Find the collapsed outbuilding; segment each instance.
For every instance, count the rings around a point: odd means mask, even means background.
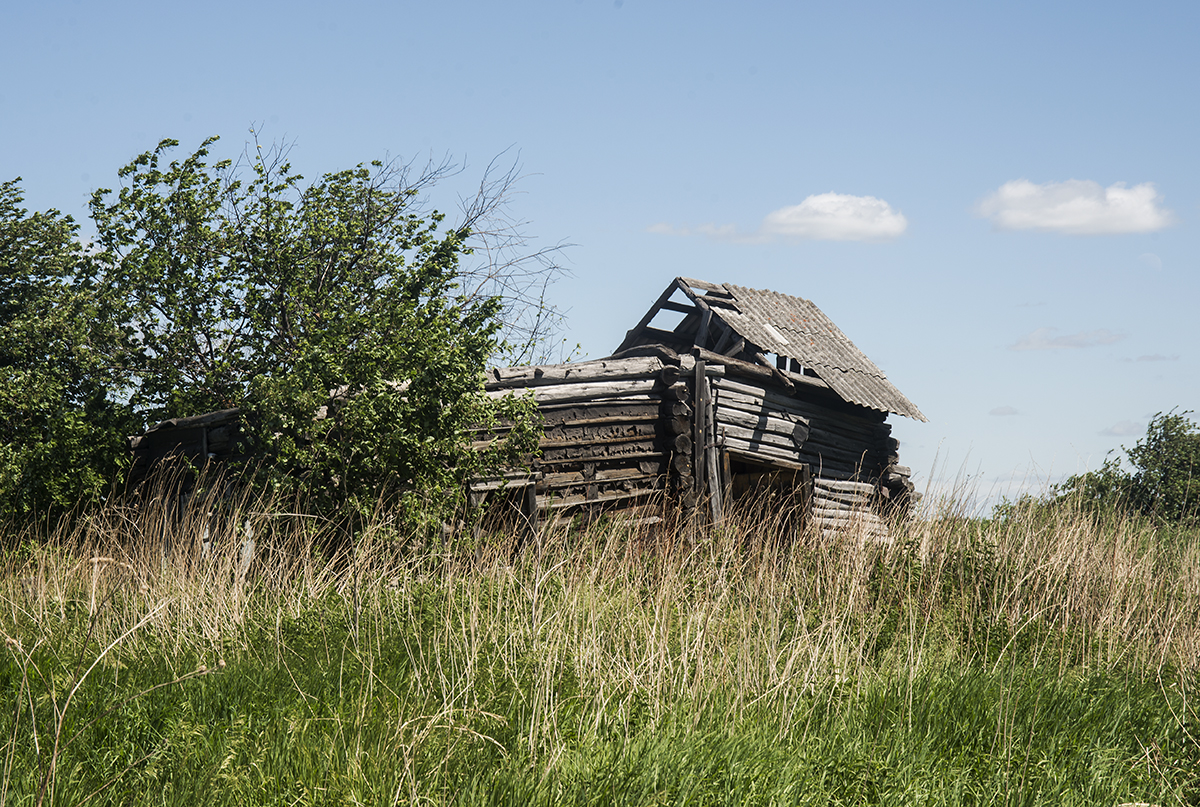
[[[811,301],[783,294],[680,277],[671,283],[610,357],[588,362],[489,369],[484,380],[487,396],[533,395],[542,419],[541,452],[528,467],[469,483],[469,496],[476,504],[491,496],[508,496],[533,524],[549,515],[579,510],[634,509],[668,500],[719,521],[733,500],[746,495],[785,496],[803,521],[824,532],[854,524],[886,536],[886,511],[907,511],[915,497],[910,469],[899,464],[898,445],[885,418],[893,413],[925,421],[919,410]],[[237,448],[237,409],[168,421],[131,440],[136,478],[164,457],[176,453],[194,459],[231,459]],[[500,435],[477,434],[479,448]]]
[[[919,409],[810,301],[783,294],[680,277],[671,283],[610,357],[594,361],[535,367],[494,368],[484,382],[489,396],[532,393],[544,420],[543,452],[531,474],[472,483],[476,497],[498,488],[525,490],[527,516],[586,506],[627,508],[668,495],[689,508],[703,506],[715,521],[721,519],[731,500],[750,493],[788,495],[803,508],[803,517],[820,530],[835,530],[856,522],[870,531],[887,533],[882,516],[889,510],[907,511],[915,497],[909,468],[899,464],[898,446],[885,419],[890,412],[925,421]]]

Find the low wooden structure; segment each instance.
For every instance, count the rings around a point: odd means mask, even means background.
[[[885,419],[890,412],[925,421],[924,416],[811,301],[767,291],[677,277],[608,359],[560,365],[492,369],[484,380],[488,395],[533,394],[544,418],[545,434],[534,474],[508,482],[526,489],[525,510],[529,516],[579,507],[631,507],[661,495],[673,496],[687,509],[703,504],[713,520],[721,520],[730,500],[746,495],[788,495],[815,528],[831,531],[855,524],[883,536],[886,510],[907,511],[915,497],[910,469],[899,464],[898,446]],[[504,484],[490,479],[473,484],[476,497]]]
[[[886,420],[890,412],[924,421],[924,416],[811,301],[778,293],[677,277],[624,339],[612,356],[593,361],[543,366],[492,368],[483,379],[487,396],[533,395],[542,418],[541,454],[528,468],[469,483],[470,498],[476,503],[493,496],[508,496],[532,524],[549,515],[577,510],[630,509],[672,498],[684,508],[720,521],[732,500],[753,494],[788,502],[799,518],[823,532],[855,525],[885,537],[887,510],[907,511],[915,497],[910,469],[899,464],[898,445]],[[236,447],[237,410],[166,421],[132,440],[135,478],[171,452],[195,459],[227,459]],[[479,434],[479,448],[499,436]]]

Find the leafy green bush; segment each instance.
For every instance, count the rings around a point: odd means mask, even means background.
[[[1145,436],[1131,449],[1121,448],[1133,471],[1126,471],[1120,458],[1107,458],[1100,469],[1070,477],[1054,489],[1055,498],[1077,498],[1087,507],[1137,512],[1163,522],[1194,522],[1200,512],[1200,426],[1188,419],[1189,411],[1178,413],[1173,410],[1168,413],[1158,413],[1151,419]]]
[[[120,191],[99,189],[90,200],[95,241],[84,249],[73,221],[57,212],[26,214],[15,181],[0,186],[0,396],[7,417],[0,428],[0,515],[67,507],[110,483],[126,458],[119,438],[158,420],[236,407],[242,409],[244,434],[265,469],[262,478],[272,489],[300,493],[311,506],[364,512],[382,498],[439,499],[464,476],[533,446],[529,407],[518,401],[493,402],[482,394],[481,373],[490,357],[505,349],[513,308],[531,299],[520,283],[550,279],[556,270],[541,251],[527,260],[512,254],[524,243],[502,214],[515,176],[486,177],[454,226],[425,202],[426,193],[451,167],[434,164],[416,173],[407,166],[377,161],[306,182],[289,165],[284,149],[254,146],[245,162],[207,161],[212,137],[181,161],[168,159],[178,142],[166,139],[119,171]],[[470,429],[493,424],[499,418],[522,425],[489,456],[469,450]],[[481,244],[488,257],[483,270],[462,265]]]

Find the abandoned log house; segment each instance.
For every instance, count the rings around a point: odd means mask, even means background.
[[[885,537],[887,510],[906,511],[915,499],[910,469],[899,464],[898,445],[885,418],[891,413],[925,421],[919,409],[810,301],[785,294],[677,277],[607,359],[564,364],[489,369],[484,380],[487,396],[533,394],[543,420],[541,454],[531,467],[468,483],[473,502],[501,494],[518,505],[530,521],[580,509],[638,509],[670,498],[719,522],[732,501],[748,495],[781,497],[806,523],[824,532],[855,525]],[[227,458],[235,445],[237,409],[163,422],[131,441],[136,477],[169,453],[217,459]],[[479,434],[480,446],[497,436]]]

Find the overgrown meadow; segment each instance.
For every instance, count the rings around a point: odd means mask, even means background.
[[[1200,639],[1200,535],[1062,508],[1019,510],[993,522],[966,518],[953,500],[935,506],[883,543],[849,532],[836,539],[784,534],[788,508],[767,500],[745,504],[719,528],[681,522],[665,509],[657,523],[559,522],[530,537],[513,527],[403,532],[382,507],[351,544],[342,528],[270,499],[193,500],[183,509],[170,497],[137,509],[112,506],[66,523],[6,529],[0,575],[0,805],[71,804],[823,804],[1036,805],[1200,804],[1200,722],[1195,701]]]

